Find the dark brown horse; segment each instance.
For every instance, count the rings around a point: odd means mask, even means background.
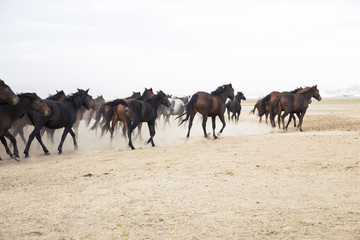
[[[4,81],[0,79],[0,102],[4,103],[8,103],[14,105],[18,103],[19,102],[19,98]]]
[[[232,101],[234,98],[234,89],[232,88],[232,84],[228,84],[219,87],[214,91],[210,93],[200,91],[194,94],[186,106],[186,112],[178,117],[178,118],[186,114],[186,118],[179,125],[186,121],[190,118],[189,123],[188,129],[187,138],[189,138],[192,125],[195,114],[198,112],[203,116],[202,124],[204,135],[207,138],[208,135],[206,131],[206,127],[207,117],[212,117],[212,122],[213,136],[216,140],[217,136],[215,134],[215,119],[217,115],[219,117],[223,125],[220,131],[221,134],[226,125],[224,117],[225,107],[225,102],[228,97]]]
[[[241,100],[246,100],[246,98],[242,92],[237,92],[236,96],[234,101],[230,100],[227,104],[226,102],[226,107],[228,115],[228,119],[230,120],[230,112],[232,112],[231,120],[233,120],[235,117],[235,121],[237,122],[239,121],[239,117],[241,112]]]
[[[49,152],[45,146],[42,141],[40,131],[43,126],[53,129],[64,128],[60,143],[58,147],[58,153],[61,154],[63,144],[68,133],[72,136],[75,150],[77,147],[76,136],[72,129],[73,124],[76,119],[76,113],[79,108],[83,105],[88,109],[90,108],[88,90],[77,89],[79,90],[77,92],[59,101],[48,100],[44,100],[51,110],[51,114],[49,116],[45,116],[36,112],[32,111],[28,111],[28,115],[35,128],[30,135],[24,151],[25,157],[29,157],[29,151],[31,143],[35,137],[38,141],[42,147],[45,154],[49,154]]]
[[[153,139],[155,135],[155,121],[157,117],[157,110],[161,104],[170,107],[170,103],[165,93],[160,90],[157,94],[148,99],[140,100],[135,99],[128,101],[119,101],[119,104],[124,105],[125,108],[124,111],[128,128],[127,129],[128,136],[129,140],[128,144],[133,151],[135,148],[132,143],[131,135],[134,130],[139,124],[143,122],[147,122],[149,130],[150,137],[147,143],[151,143],[154,148],[155,145]],[[113,115],[117,108],[117,105],[109,109],[107,114],[109,115],[108,119],[110,119]]]
[[[86,118],[86,127],[89,127],[91,120],[95,120],[95,116],[97,111],[100,107],[101,105],[105,103],[105,100],[102,95],[100,95],[94,99],[95,103],[95,109],[90,109],[90,111],[86,112],[84,118]],[[140,93],[139,94],[140,96]]]
[[[27,114],[23,114],[25,115],[18,119],[13,123],[13,124],[11,128],[12,134],[15,137],[19,134],[25,145],[27,142],[24,135],[24,129],[27,125],[31,125],[32,124]],[[66,96],[63,90],[60,91],[56,90],[56,94],[50,96],[45,99],[49,100],[60,101],[60,100],[65,98]],[[53,142],[53,138],[51,138],[52,143]],[[45,131],[45,130],[46,129],[42,130]],[[48,133],[49,135],[49,130]],[[43,131],[42,134],[43,136]]]
[[[124,107],[122,103],[122,101],[128,102],[132,100],[138,100],[143,101],[146,99],[150,99],[154,94],[152,88],[145,88],[144,93],[139,96],[134,94],[131,96],[126,98],[120,99],[118,99],[105,103],[102,108],[101,114],[103,115],[103,119],[102,134],[106,131],[110,131],[110,139],[112,139],[115,128],[116,125],[118,121],[120,121],[124,124],[123,127],[123,133],[125,137],[126,135],[126,131],[128,128],[127,121],[125,116]],[[142,123],[141,122],[138,126],[138,136],[140,135]],[[97,119],[99,119],[99,114],[100,110],[99,108],[97,115]],[[112,110],[112,114],[107,114],[110,109]]]
[[[248,113],[251,114],[249,113],[255,114],[255,110],[257,110],[259,115],[261,114],[259,114],[261,110],[260,111],[260,106],[262,99],[259,99],[255,104],[253,110],[252,110]],[[265,115],[266,119],[266,124],[268,120],[268,116],[270,111],[266,105],[266,109],[264,114],[262,115]],[[263,121],[262,120],[262,116],[259,116],[259,122]]]
[[[276,127],[275,118],[275,117],[277,114],[280,118],[281,110],[273,109],[274,102],[279,95],[281,93],[277,91],[273,91],[262,99],[260,105],[259,117],[261,118],[264,114],[270,114],[270,122],[272,126],[272,127]],[[290,114],[290,121],[292,117],[294,120],[294,128],[296,125],[296,120],[294,115],[292,114]],[[301,87],[289,92],[294,94],[295,93],[302,89]],[[279,125],[280,124],[280,120],[278,120]]]
[[[95,119],[95,123],[93,125],[90,129],[92,130],[96,130],[100,123],[101,126],[102,124],[102,129],[101,136],[103,135],[105,131],[109,130],[109,126],[105,125],[108,119],[107,118],[107,113],[110,107],[114,107],[112,106],[120,99],[116,99],[111,101],[105,102],[102,104],[101,104],[96,113]],[[131,96],[121,100],[137,98],[140,98],[141,96],[140,92],[133,92],[133,93]],[[149,90],[145,88],[145,89],[144,93],[148,91]]]
[[[285,127],[284,121],[285,117],[289,114],[293,114],[295,113],[299,119],[298,130],[303,131],[302,127],[303,119],[308,107],[311,102],[311,98],[313,97],[319,101],[321,101],[321,97],[317,88],[317,85],[311,87],[307,87],[301,90],[294,94],[289,92],[282,92],[276,99],[274,103],[275,108],[279,110],[285,112],[281,116],[282,123],[284,131],[285,129],[286,131],[291,120],[291,118]]]
[[[34,93],[24,93],[18,95],[19,99],[18,104],[14,105],[6,104],[4,103],[0,104],[0,132],[1,142],[5,145],[6,151],[12,158],[15,154],[15,157],[19,157],[18,149],[15,138],[10,134],[9,130],[12,124],[15,120],[19,118],[23,115],[30,109],[40,113],[46,116],[50,114],[50,108],[43,102],[41,98]],[[14,147],[14,155],[12,154],[7,146],[4,136],[9,138]]]

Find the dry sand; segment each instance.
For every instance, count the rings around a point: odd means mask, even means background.
[[[325,99],[321,102],[313,101],[309,108],[303,124],[304,132],[296,131],[292,126],[286,133],[259,122],[257,116],[248,114],[255,101],[244,101],[239,124],[228,123],[221,138],[216,140],[203,138],[199,120],[195,121],[189,141],[185,139],[186,128],[175,124],[164,128],[162,122],[158,122],[154,148],[143,144],[148,137],[147,126],[143,127],[143,140],[133,142],[137,150],[132,151],[126,147],[126,142],[119,133],[111,143],[107,134],[103,138],[81,126],[78,151],[73,150],[70,135],[66,141],[63,155],[56,154],[56,147],[46,141],[52,155],[44,156],[35,140],[30,151],[31,158],[17,162],[7,157],[1,147],[1,155],[4,160],[0,167],[0,239],[225,239],[360,239],[360,99]],[[207,129],[210,133],[211,124],[209,120]],[[60,142],[58,133],[55,142]],[[23,150],[23,143],[18,146]]]

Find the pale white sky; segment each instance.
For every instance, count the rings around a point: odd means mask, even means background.
[[[90,93],[94,96],[102,94],[107,98],[126,97],[134,91],[143,91],[146,86],[177,95],[192,94],[198,90],[211,91],[223,84],[232,83],[236,91],[243,91],[246,97],[261,97],[274,90],[284,91],[293,89],[297,87],[318,84],[319,90],[325,89],[349,87],[360,83],[360,1],[333,0],[273,1],[241,1],[181,0],[177,1],[133,0],[0,0],[0,77],[16,92],[36,92],[43,97],[58,90],[63,90],[67,93],[74,92],[78,88],[90,88]]]

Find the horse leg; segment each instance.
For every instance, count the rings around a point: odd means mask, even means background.
[[[194,110],[191,114],[188,127],[188,132],[186,137],[189,138],[190,134],[190,132],[192,125],[194,117],[196,113]],[[206,135],[205,136],[206,138]]]
[[[283,115],[281,117],[283,128],[284,131],[288,130],[287,129],[287,124],[285,128],[285,124],[284,121],[285,117],[290,113],[285,111]]]
[[[39,132],[36,136],[36,138],[41,146],[45,154],[48,155],[50,154],[48,150],[42,141],[41,135]]]
[[[74,150],[78,150],[78,145],[76,139],[76,133],[71,129],[70,128],[69,132],[73,139],[74,149]]]
[[[223,131],[226,125],[225,118],[224,120],[224,115],[219,115],[220,121],[221,121],[223,125],[222,124],[222,128],[221,128],[219,133],[221,134]]]
[[[112,120],[111,125],[109,129],[110,135],[110,139],[112,142],[114,132],[115,130],[116,121],[114,120]]]
[[[67,128],[66,126],[62,135],[60,143],[58,147],[58,154],[62,154],[62,147],[66,137],[68,133],[71,129],[71,127],[67,126]]]
[[[141,132],[142,127],[142,123],[140,122],[138,125],[138,130],[137,134],[135,138],[138,139],[139,137],[140,141],[142,139]]]
[[[149,141],[148,139],[147,144],[151,142],[153,148],[155,145],[153,139],[153,138],[155,134],[155,121],[151,121],[147,123],[149,124],[148,125],[150,136]]]
[[[294,121],[294,127],[296,127],[296,118],[292,113],[292,117]]]
[[[213,116],[212,119],[212,123],[213,135],[214,139],[217,139],[217,136],[215,135],[216,121],[215,120],[216,116]]]
[[[20,158],[18,149],[17,145],[17,141],[16,141],[15,137],[13,137],[9,131],[10,130],[6,130],[4,134],[11,142],[14,148],[14,152],[15,158]],[[4,144],[5,148],[7,147]],[[6,141],[5,142],[6,144]]]
[[[290,123],[292,119],[293,117],[294,119],[294,115],[291,113],[290,113],[288,122],[285,128],[287,130]]]
[[[301,132],[303,131],[302,126],[304,116],[306,112],[306,110],[304,110],[301,114],[299,120],[298,128],[299,128]]]
[[[9,148],[5,138],[4,135],[0,137],[0,140],[4,146],[6,150],[6,153],[12,158],[14,158],[14,156],[11,152]],[[0,160],[1,162],[1,157]]]
[[[54,137],[55,129],[47,129],[47,133],[49,138],[51,139],[51,143],[54,144]]]
[[[128,136],[129,140],[128,144],[131,149],[134,150],[135,148],[132,143],[132,141],[131,137],[132,133],[139,123],[138,120],[136,123],[135,121],[129,126],[128,131]]]
[[[29,151],[31,144],[33,140],[37,134],[40,134],[40,131],[44,124],[44,122],[38,122],[35,126],[35,127],[31,133],[30,132],[29,138],[26,145],[25,149],[23,153],[25,154],[25,158],[28,158],[29,156]]]
[[[203,117],[202,126],[205,138],[207,138],[206,126],[207,118],[207,114],[203,114]]]

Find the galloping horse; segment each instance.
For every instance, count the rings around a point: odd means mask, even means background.
[[[297,128],[303,131],[302,127],[303,119],[308,107],[311,102],[311,98],[313,97],[319,101],[321,101],[321,97],[317,88],[317,85],[311,87],[307,87],[301,90],[294,94],[289,92],[282,92],[275,100],[274,104],[280,111],[283,110],[284,112],[281,117],[284,131],[286,130],[291,120],[291,118],[285,127],[284,121],[285,117],[289,114],[294,113],[299,117],[299,123]]]
[[[26,147],[24,151],[25,157],[29,157],[29,151],[31,143],[35,136],[42,147],[45,154],[49,154],[49,152],[43,143],[41,137],[40,131],[43,126],[52,129],[64,128],[64,130],[60,143],[58,147],[58,153],[61,154],[62,150],[63,143],[68,133],[70,133],[73,138],[74,146],[77,150],[77,144],[75,134],[72,129],[73,124],[76,119],[76,113],[79,108],[83,105],[88,109],[90,108],[88,90],[77,89],[79,90],[77,92],[59,101],[47,100],[43,101],[51,108],[51,113],[48,117],[33,111],[29,111],[28,115],[31,121],[35,127],[31,133],[28,140]]]
[[[27,142],[24,135],[24,130],[25,126],[30,125],[32,124],[27,114],[24,114],[21,118],[17,119],[13,124],[11,128],[12,130],[12,135],[15,137],[19,134],[21,138],[25,145],[26,145]],[[59,91],[56,90],[56,94],[52,95],[51,95],[45,99],[51,100],[58,101],[65,98],[66,96],[63,90]],[[51,141],[53,142],[53,137],[51,137]],[[43,134],[45,132],[42,132],[42,136]],[[49,133],[48,129],[47,132]]]
[[[236,122],[240,121],[239,120],[239,118],[241,111],[241,100],[246,100],[246,98],[242,92],[237,92],[236,96],[234,101],[230,100],[226,105],[226,107],[228,115],[228,119],[230,120],[230,112],[232,112],[233,113],[231,118],[233,121],[234,117]]]
[[[207,139],[206,124],[208,115],[212,118],[213,137],[216,139],[217,137],[215,134],[215,119],[217,115],[219,117],[223,125],[220,131],[221,134],[226,125],[224,117],[225,107],[225,102],[228,97],[232,101],[234,98],[234,89],[232,88],[232,84],[228,84],[219,87],[214,91],[210,94],[206,92],[200,91],[194,94],[186,106],[186,112],[178,117],[178,118],[186,114],[186,117],[179,125],[186,121],[190,118],[189,123],[188,129],[187,138],[189,138],[193,120],[196,113],[198,112],[202,115],[203,119],[202,124],[204,135]]]
[[[19,118],[23,115],[30,109],[39,112],[39,114],[43,114],[46,116],[50,114],[50,108],[43,102],[41,98],[34,93],[25,93],[17,95],[19,100],[18,104],[14,105],[3,103],[0,104],[0,133],[1,141],[5,147],[7,153],[12,157],[14,156],[18,158],[19,156],[18,150],[15,137],[10,134],[9,130],[12,124],[15,120]],[[10,152],[4,137],[5,136],[9,138],[14,147],[14,151],[14,155]]]
[[[124,105],[120,102],[113,101],[113,102],[109,104],[110,108],[108,109],[113,109],[112,114],[106,114],[106,117],[104,118],[106,121],[103,127],[102,131],[109,130],[110,134],[110,139],[112,139],[116,123],[120,121],[124,124],[123,127],[123,133],[125,137],[126,135],[126,131],[128,128],[128,123],[126,118],[124,109]],[[125,99],[121,99],[127,102],[134,100],[144,101],[153,97],[154,95],[152,88],[148,89],[146,87],[143,93],[140,97],[130,97]],[[138,132],[137,137],[139,137],[141,132],[142,123],[141,123],[139,124],[138,125]],[[115,105],[116,109],[114,110]],[[111,122],[111,127],[110,124],[110,120]]]
[[[272,127],[276,127],[275,118],[275,117],[277,114],[280,118],[281,111],[281,109],[279,113],[276,109],[273,108],[273,104],[277,97],[279,96],[280,92],[276,91],[273,91],[262,99],[260,105],[259,117],[261,118],[264,114],[270,114],[270,122],[272,126]],[[294,120],[294,128],[296,125],[296,120],[294,115],[292,114],[290,114],[290,119],[293,118]],[[294,94],[303,88],[301,87],[289,92]],[[280,120],[278,120],[279,125],[280,124]]]
[[[90,111],[86,112],[84,118],[86,118],[86,127],[89,127],[91,120],[94,119],[95,121],[95,116],[97,111],[100,107],[101,105],[105,103],[105,100],[102,95],[100,95],[94,99],[95,103],[95,109],[90,109]],[[86,114],[87,113],[89,114]]]
[[[124,111],[128,127],[128,135],[129,141],[128,145],[129,145],[133,151],[135,148],[132,143],[131,136],[133,131],[139,124],[143,122],[147,122],[149,129],[150,137],[147,143],[151,143],[154,148],[155,145],[153,139],[155,135],[155,121],[157,117],[157,111],[160,105],[162,104],[168,107],[171,105],[166,95],[161,91],[160,91],[149,99],[141,100],[131,100],[127,102],[126,101],[118,102],[125,107]],[[111,108],[108,112],[108,118],[109,120],[116,110],[117,106]]]
[[[0,79],[0,99],[1,103],[8,103],[12,105],[16,105],[19,101],[19,98],[4,81]]]
[[[258,110],[258,115],[260,112],[260,106],[262,99],[259,99],[255,104],[253,110],[252,110],[248,113],[251,114],[249,113],[255,114],[255,110]],[[264,114],[265,114],[266,120],[266,124],[268,120],[269,110],[266,106],[266,110]],[[263,121],[262,120],[262,116],[259,116],[259,122]]]

